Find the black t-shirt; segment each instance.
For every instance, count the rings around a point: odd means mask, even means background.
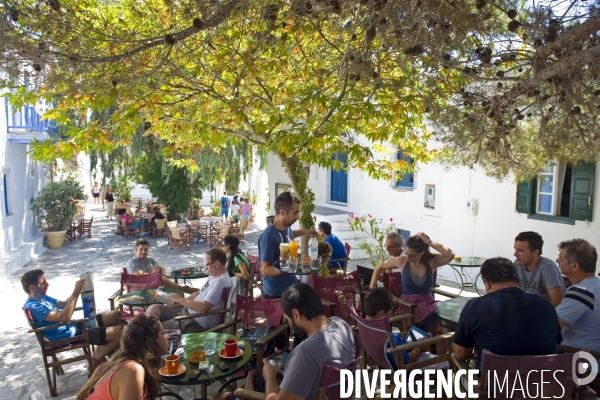
[[[112,193],[106,193],[105,196],[105,200],[109,202],[114,202],[114,197]]]
[[[555,310],[551,303],[538,295],[513,287],[501,289],[481,297],[473,299],[466,304],[460,316],[455,334],[452,342],[464,347],[475,347],[477,357],[476,368],[480,367],[482,350],[486,349],[497,355],[544,355],[556,353],[556,344],[563,342],[557,315]]]

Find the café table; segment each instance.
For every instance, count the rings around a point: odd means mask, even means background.
[[[475,289],[478,294],[481,295],[485,294],[482,289],[477,287],[477,281],[480,277],[479,270],[486,258],[478,257],[461,257],[460,261],[455,259],[449,262],[448,264],[454,271],[457,278],[457,282],[459,285],[460,290],[459,294],[465,289]],[[475,272],[472,271],[473,268],[476,268]],[[470,268],[472,272],[468,272]],[[475,273],[476,271],[476,275],[472,275]]]
[[[473,297],[458,297],[445,301],[437,303],[434,310],[441,320],[442,321],[442,325],[454,331],[455,330],[461,313],[464,307],[469,300],[473,299]]]
[[[183,279],[185,285],[185,280],[189,280],[196,279],[206,278],[209,276],[206,270],[204,269],[200,271],[196,272],[195,266],[188,268],[189,274],[184,274],[183,272],[185,268],[181,269],[173,270],[170,274],[170,276],[177,284],[179,279]]]
[[[186,369],[184,373],[175,377],[161,377],[162,384],[167,385],[190,386],[201,385],[201,399],[207,399],[207,386],[216,381],[224,382],[225,378],[229,377],[245,367],[252,355],[252,349],[250,344],[244,340],[244,346],[243,353],[240,357],[233,359],[225,359],[219,356],[219,352],[223,349],[225,340],[230,339],[234,339],[242,342],[241,338],[230,334],[211,332],[201,332],[199,333],[190,333],[182,335],[182,340],[184,352],[182,363]],[[204,346],[203,342],[205,338],[216,338],[216,353],[205,358],[214,368],[211,378],[207,372],[202,372],[197,380],[189,380],[194,370],[198,370],[198,363],[190,363],[189,356],[192,351],[204,351]],[[223,361],[228,367],[228,371],[221,371],[216,365]]]
[[[129,307],[131,312],[133,307],[147,307],[156,304],[162,304],[162,303],[154,299],[152,293],[158,289],[148,289],[146,290],[141,290],[129,292],[125,294],[120,296],[117,300],[121,305]],[[158,288],[162,291],[169,293],[176,293],[183,297],[185,296],[184,292],[178,289],[170,288]]]

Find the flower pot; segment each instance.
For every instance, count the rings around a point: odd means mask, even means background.
[[[66,234],[67,230],[64,231],[46,232],[46,236],[48,241],[48,247],[54,249],[61,248],[63,247]]]
[[[251,215],[249,221],[250,222],[255,222],[255,216]]]

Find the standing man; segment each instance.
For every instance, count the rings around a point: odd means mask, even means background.
[[[190,315],[212,311],[222,310],[223,301],[228,299],[223,299],[223,289],[231,286],[231,281],[226,269],[227,256],[225,252],[218,248],[209,249],[205,254],[205,260],[209,275],[208,279],[200,290],[183,299],[176,293],[168,294],[176,303],[184,306],[184,308],[177,308],[165,305],[153,305],[149,307],[147,312],[158,316],[165,329],[179,329],[178,321],[174,320],[175,317],[181,315]],[[191,319],[186,319],[182,321],[182,326],[183,330],[187,330],[209,329],[219,324],[219,314],[204,316]]]
[[[547,258],[541,256],[544,242],[541,236],[536,232],[520,232],[515,239],[514,247],[515,265],[519,279],[519,287],[524,290],[536,293],[552,303],[555,308],[564,297],[565,287],[564,281],[559,270],[554,262]]]
[[[263,282],[263,293],[265,298],[281,298],[286,289],[297,282],[295,275],[281,272],[279,268],[278,262],[280,258],[280,252],[279,247],[280,243],[287,243],[290,239],[308,234],[317,234],[316,229],[303,229],[292,231],[291,226],[299,219],[300,207],[300,200],[289,192],[283,192],[276,198],[274,208],[276,214],[274,223],[269,225],[263,232],[259,239],[259,255],[261,262],[261,271]]]
[[[21,278],[23,290],[28,294],[28,298],[23,307],[29,309],[36,327],[44,327],[62,322],[66,323],[70,321],[75,310],[76,304],[85,284],[85,280],[78,280],[72,293],[64,302],[46,295],[49,285],[41,269],[27,271]],[[113,351],[119,344],[123,330],[121,324],[121,311],[115,310],[95,315],[98,328],[87,328],[89,343],[98,346],[92,357],[93,369],[105,361],[105,357]],[[74,324],[67,325],[44,331],[42,336],[51,341],[69,338],[81,334],[80,328]]]
[[[480,368],[482,350],[486,349],[497,355],[547,355],[556,353],[556,345],[562,341],[558,318],[551,304],[537,295],[520,289],[518,285],[519,278],[512,262],[505,258],[491,258],[484,262],[480,270],[487,294],[469,301],[461,313],[453,340],[453,349],[457,359],[466,360],[472,356],[474,349],[477,356],[476,369]]]
[[[227,219],[229,216],[229,211],[230,201],[228,197],[227,196],[227,192],[225,191],[220,201],[221,201],[221,210],[220,215],[221,219],[224,215]]]
[[[101,190],[101,195],[100,195],[102,203],[102,208],[105,208],[105,197],[107,189],[107,186],[105,178],[102,179]]]
[[[149,249],[149,241],[146,239],[137,239],[134,250],[134,256],[128,263],[126,269],[128,274],[146,274],[153,271],[160,270],[162,271],[162,277],[161,286],[182,290],[184,292],[190,294],[198,291],[198,289],[186,286],[181,286],[166,277],[166,270],[161,266],[152,258],[148,257]]]
[[[596,276],[597,251],[593,245],[582,239],[574,239],[559,243],[560,252],[557,262],[562,273],[567,276],[573,284],[566,291],[565,297],[556,308],[564,340],[563,345],[579,348],[586,348],[600,353],[600,278]]]
[[[327,222],[323,221],[319,223],[318,228],[319,233],[323,238],[326,243],[330,244],[332,251],[331,259],[343,259],[347,257],[346,250],[343,242],[334,234],[332,234],[332,226]],[[328,262],[328,268],[343,268],[345,262],[341,261]]]

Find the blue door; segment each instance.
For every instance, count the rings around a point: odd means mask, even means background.
[[[346,163],[346,158],[345,153],[337,152],[332,157],[332,159],[336,159],[343,163],[343,167],[338,171],[331,167],[331,177],[330,182],[331,186],[330,191],[330,200],[333,202],[347,203],[347,197],[348,175],[345,169]]]

